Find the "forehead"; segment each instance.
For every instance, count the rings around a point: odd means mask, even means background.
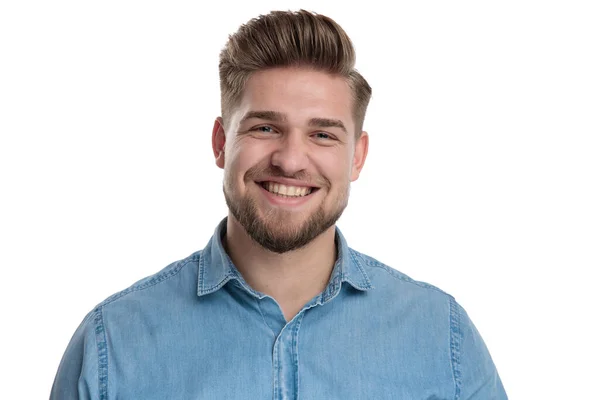
[[[342,120],[348,126],[352,126],[352,107],[353,103],[352,92],[345,78],[340,76],[304,68],[274,68],[253,73],[246,83],[236,114],[243,115],[249,111],[276,111],[284,114],[291,120],[299,121],[314,118],[336,118]]]

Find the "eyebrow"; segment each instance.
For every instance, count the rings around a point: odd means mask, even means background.
[[[332,127],[336,127],[342,129],[347,135],[347,130],[342,121],[337,119],[321,118],[312,118],[309,122],[309,126],[324,128]]]
[[[242,123],[250,119],[260,119],[272,121],[277,122],[285,122],[286,118],[284,114],[279,112],[271,111],[248,111],[241,120],[240,123]]]
[[[250,119],[259,119],[271,121],[276,122],[286,122],[287,118],[286,118],[285,114],[279,112],[273,111],[248,111],[241,120],[240,123],[242,123]],[[347,135],[347,130],[345,126],[342,121],[338,119],[322,118],[313,118],[309,120],[309,126],[323,128],[336,127],[342,129]]]

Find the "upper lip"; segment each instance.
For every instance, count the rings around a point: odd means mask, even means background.
[[[271,177],[267,178],[261,179],[257,181],[258,183],[269,182],[273,182],[281,184],[288,186],[302,187],[315,188],[316,186],[311,185],[304,182],[286,178],[276,177]]]

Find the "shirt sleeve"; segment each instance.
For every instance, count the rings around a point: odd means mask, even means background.
[[[100,396],[99,387],[100,376],[99,371],[99,355],[98,335],[103,333],[102,326],[97,327],[98,319],[102,317],[101,310],[97,309],[88,314],[75,332],[62,358],[51,391],[50,400],[105,400],[107,397]]]
[[[456,386],[456,400],[507,400],[507,396],[500,378],[489,352],[481,336],[463,308],[452,299],[451,340],[452,361]]]

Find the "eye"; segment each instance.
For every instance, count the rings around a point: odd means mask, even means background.
[[[275,132],[273,128],[269,126],[259,126],[252,129],[253,131],[257,131],[263,133],[271,133]]]
[[[335,137],[327,133],[323,132],[319,132],[314,135],[317,139],[326,140],[335,140]]]

